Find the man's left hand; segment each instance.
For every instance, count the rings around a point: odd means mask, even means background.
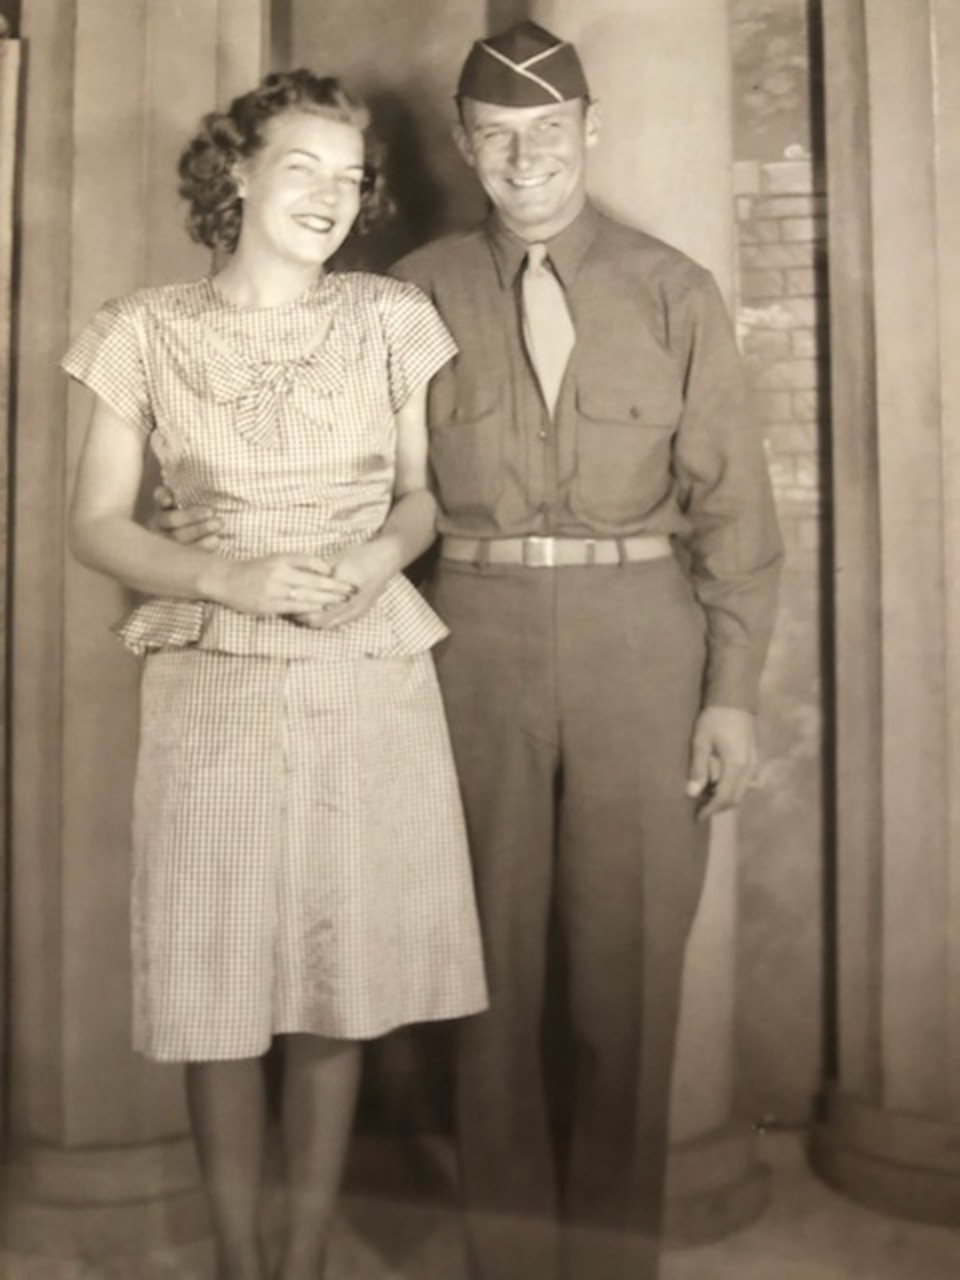
[[[704,821],[723,811],[737,807],[755,774],[757,762],[754,716],[749,712],[735,708],[712,706],[701,711],[695,726],[692,742],[690,775],[686,788],[687,795],[698,800],[698,820]]]

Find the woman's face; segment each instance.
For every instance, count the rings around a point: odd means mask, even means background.
[[[320,266],[341,246],[358,214],[364,173],[364,145],[361,131],[355,126],[299,110],[292,110],[268,122],[264,146],[253,156],[237,165],[236,178],[243,205],[240,245],[245,251],[278,258],[291,265]]]

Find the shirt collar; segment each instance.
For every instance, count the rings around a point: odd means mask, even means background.
[[[588,201],[574,220],[557,235],[546,242],[549,259],[564,288],[569,290],[596,235],[599,223],[597,211]],[[529,245],[504,227],[494,212],[487,218],[486,229],[501,286],[507,288],[512,286],[523,264]]]

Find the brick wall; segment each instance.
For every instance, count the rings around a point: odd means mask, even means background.
[[[744,807],[741,820],[741,922],[738,964],[738,1004],[741,1106],[752,1115],[791,1124],[808,1120],[819,1085],[822,1044],[824,796],[822,678],[825,613],[822,558],[827,524],[828,354],[825,257],[826,215],[823,187],[810,159],[742,160],[735,165],[738,260],[737,326],[763,428],[786,549],[780,609],[764,680],[760,722],[761,786]]]
[[[739,260],[737,323],[767,443],[771,471],[789,556],[806,556],[819,550],[824,498],[824,472],[820,422],[824,420],[827,392],[826,338],[825,197],[810,159],[767,162],[743,161],[734,166]]]

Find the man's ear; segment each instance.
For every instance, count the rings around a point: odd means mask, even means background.
[[[587,104],[584,123],[585,141],[587,148],[593,148],[598,144],[601,132],[602,116],[599,101],[592,100]]]
[[[463,159],[471,168],[475,167],[474,154],[469,134],[461,121],[457,119],[452,126],[452,135],[455,143]]]

